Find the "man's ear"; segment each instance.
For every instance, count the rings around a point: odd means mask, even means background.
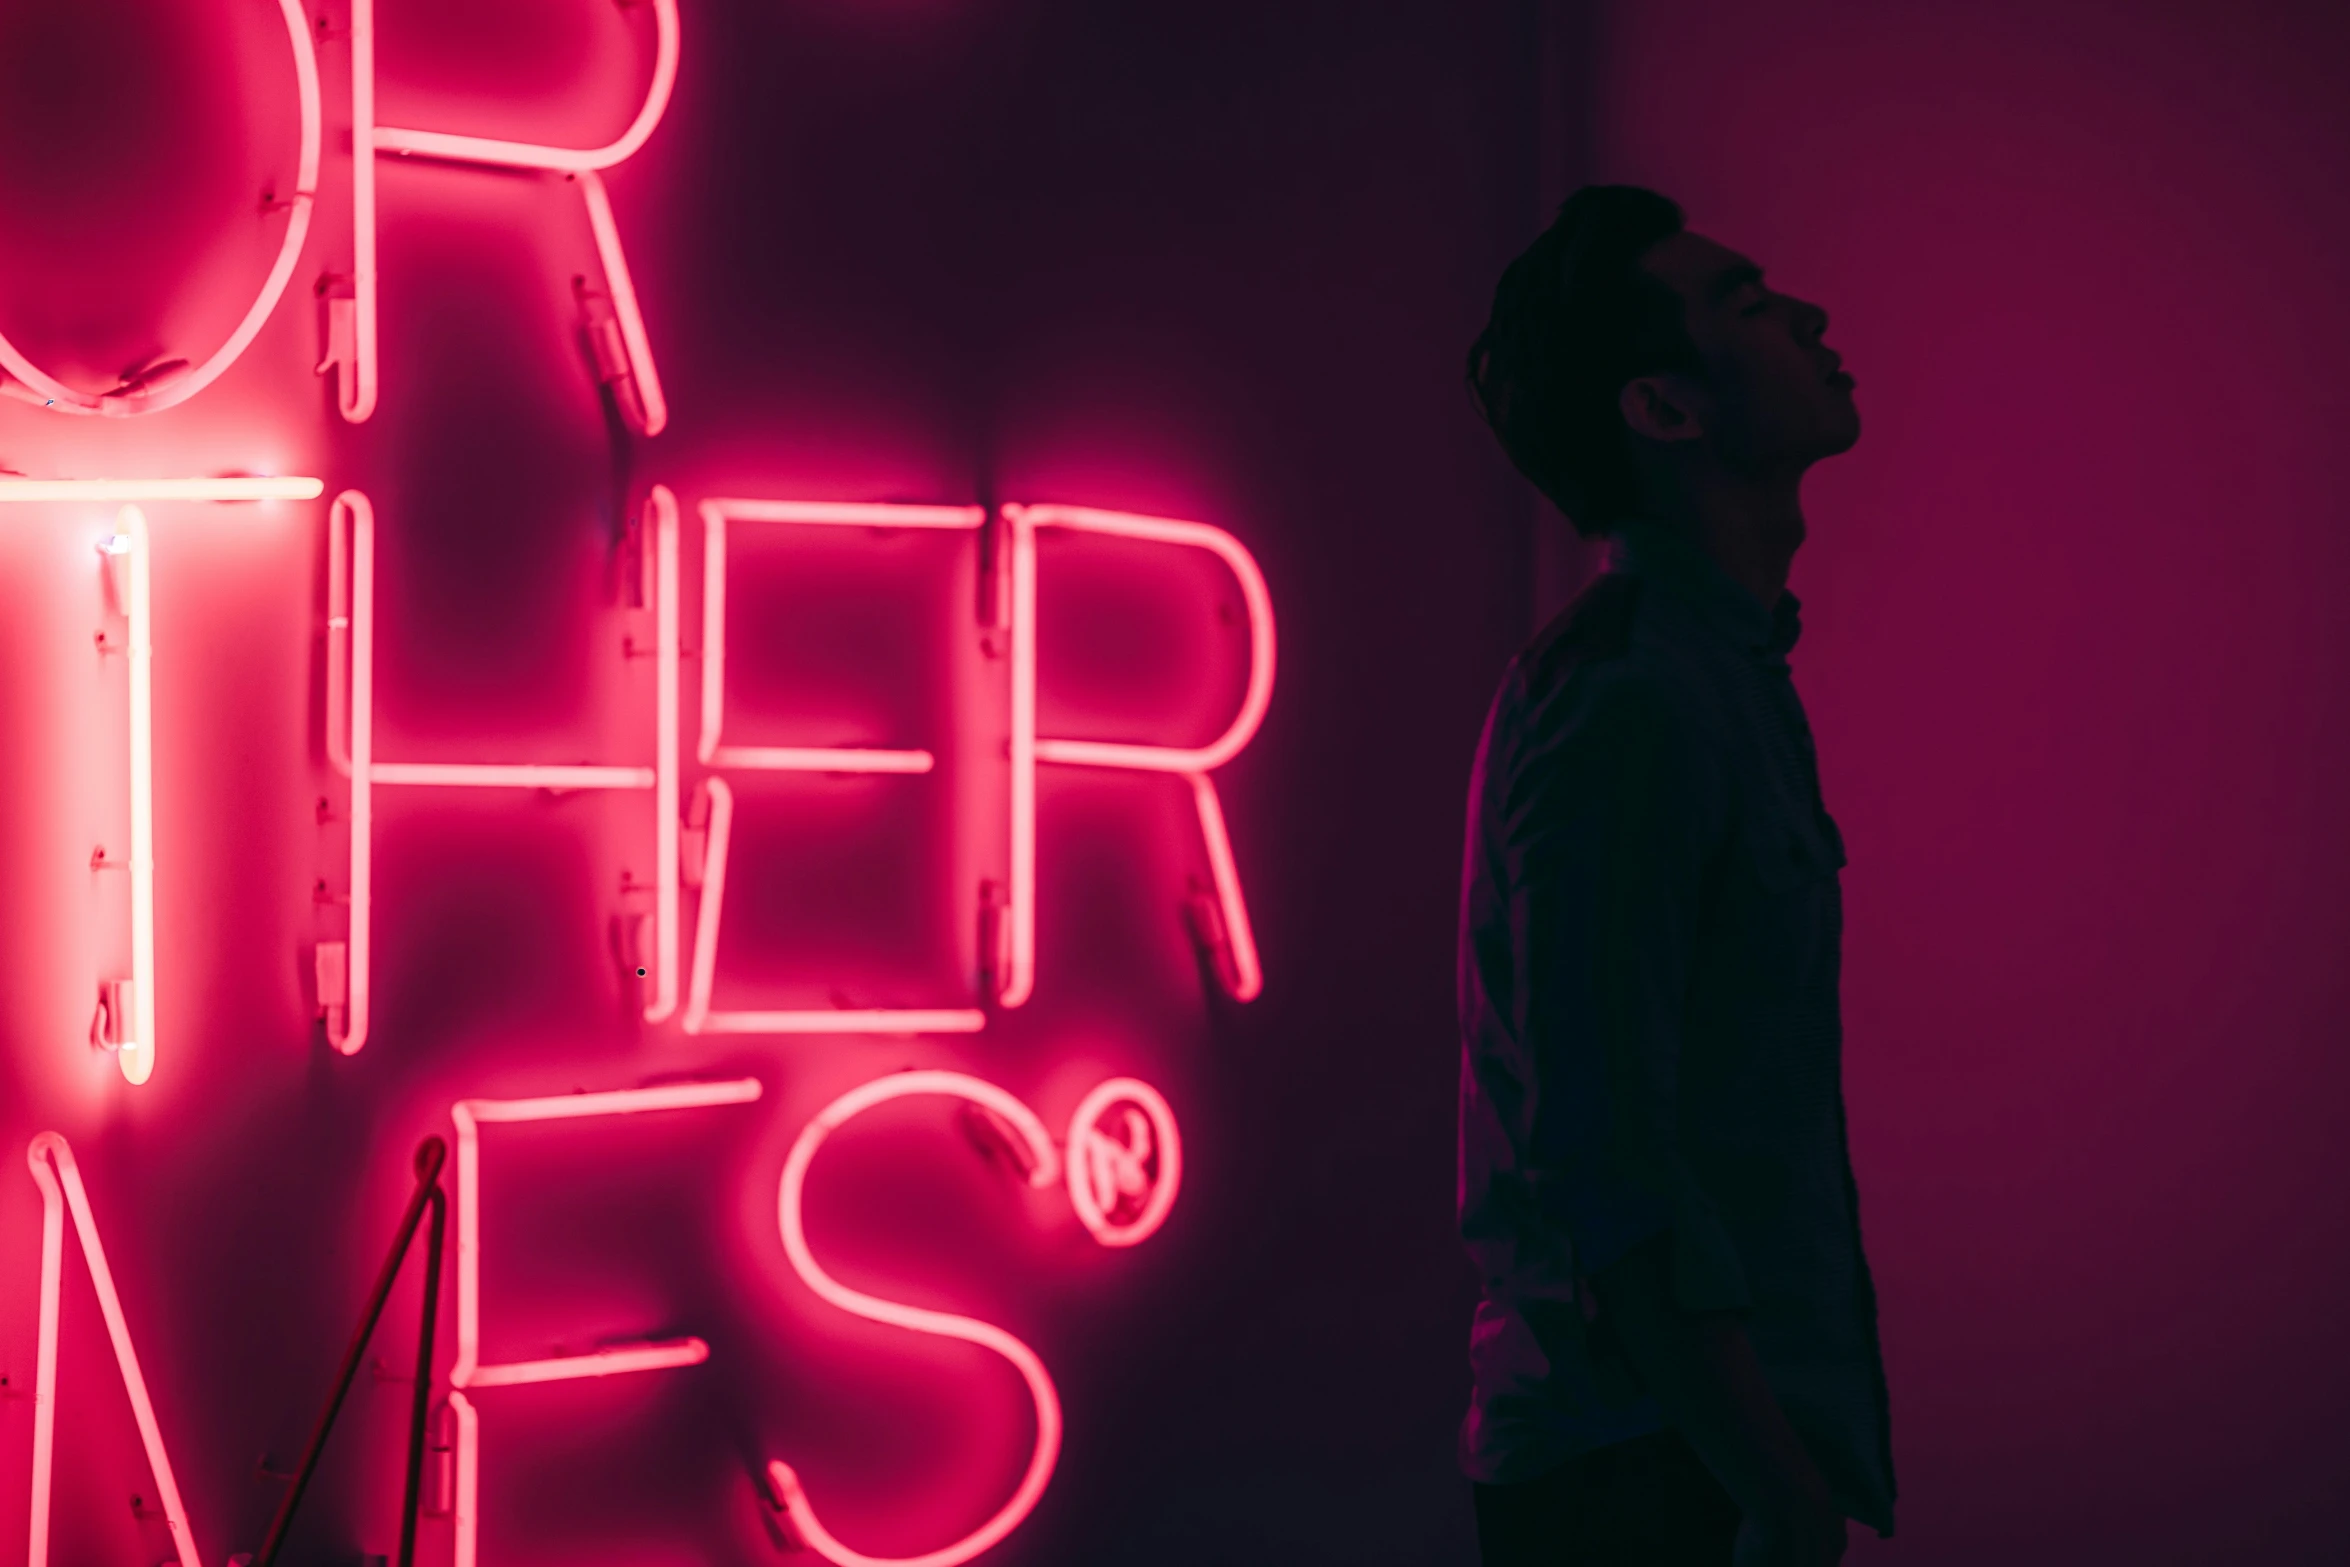
[[[1684,384],[1665,376],[1645,376],[1627,382],[1619,393],[1619,409],[1632,433],[1663,443],[1699,439],[1704,433],[1699,413]]]

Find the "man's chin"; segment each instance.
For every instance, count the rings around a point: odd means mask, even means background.
[[[1854,407],[1847,410],[1833,422],[1825,456],[1839,455],[1852,449],[1860,437],[1862,425],[1859,411]]]

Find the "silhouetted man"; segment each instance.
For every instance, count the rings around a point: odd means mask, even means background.
[[[1609,569],[1511,663],[1489,715],[1472,780],[1461,920],[1460,1226],[1485,1282],[1470,1341],[1474,1391],[1460,1442],[1488,1567],[1693,1563],[1823,1567],[1842,1558],[1847,1516],[1891,1535],[1895,1489],[1873,1287],[1862,1250],[1840,1090],[1841,837],[1821,798],[1811,735],[1785,661],[1800,626],[1785,579],[1805,532],[1798,491],[1807,468],[1858,440],[1853,384],[1823,341],[1825,311],[1769,287],[1752,261],[1686,229],[1674,203],[1634,187],[1584,187],[1504,277],[1468,364],[1471,389],[1512,460],[1585,534],[1610,540]]]

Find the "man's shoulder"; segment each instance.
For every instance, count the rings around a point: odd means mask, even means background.
[[[1671,736],[1674,745],[1688,745],[1707,727],[1703,677],[1639,576],[1611,571],[1595,579],[1528,644],[1514,662],[1504,701],[1513,750],[1547,754],[1556,748],[1612,750],[1639,737]]]
[[[1516,660],[1530,693],[1554,692],[1582,668],[1625,660],[1633,648],[1633,635],[1643,595],[1641,580],[1625,573],[1609,572],[1596,578],[1538,633]]]

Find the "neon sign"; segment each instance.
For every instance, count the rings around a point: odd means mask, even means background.
[[[341,416],[354,424],[371,418],[378,398],[378,304],[376,155],[410,156],[489,168],[560,173],[579,188],[606,284],[602,292],[579,287],[579,305],[587,320],[590,346],[602,379],[611,387],[624,416],[641,435],[658,435],[668,422],[665,401],[617,227],[600,173],[630,158],[645,144],[663,116],[675,81],[679,52],[677,0],[652,0],[657,47],[648,92],[634,120],[617,139],[599,148],[577,149],[379,125],[375,118],[374,0],[351,0],[351,94],[353,121],[353,269],[349,294],[328,292],[328,343],[319,370],[336,372]],[[336,288],[339,280],[322,280],[322,292]]]
[[[28,1567],[47,1567],[55,1449],[56,1377],[63,1281],[63,1230],[65,1213],[69,1210],[181,1567],[202,1567],[164,1442],[91,1206],[69,1145],[55,1132],[33,1138],[26,1158],[43,1200],[39,1307]]]
[[[983,967],[1001,976],[993,1001],[1007,1009],[1025,1004],[1036,987],[1036,768],[1043,763],[1179,776],[1191,791],[1214,890],[1194,928],[1229,993],[1246,1002],[1262,992],[1262,968],[1212,772],[1243,750],[1261,723],[1274,686],[1275,634],[1270,595],[1252,555],[1230,534],[1206,524],[1073,507],[1008,505],[1002,512],[1012,562],[1007,581],[1011,731],[1007,743],[1008,916],[998,924],[1000,951],[983,953]],[[652,537],[644,596],[655,605],[655,717],[651,763],[402,763],[377,759],[372,742],[374,506],[361,491],[338,495],[330,514],[327,732],[331,763],[350,781],[349,940],[317,947],[313,966],[329,1038],[346,1054],[366,1043],[369,983],[372,791],[377,786],[638,791],[652,794],[656,841],[654,951],[642,967],[653,983],[644,1018],[659,1023],[678,1010],[681,887],[687,871],[680,835],[678,517],[674,494],[654,484],[638,529]],[[1057,528],[1213,553],[1239,584],[1250,630],[1250,670],[1239,710],[1219,737],[1191,748],[1038,736],[1036,729],[1037,530]],[[934,770],[934,755],[920,748],[746,746],[725,743],[728,526],[745,523],[927,530],[976,536],[991,520],[985,508],[714,498],[698,504],[704,527],[698,763],[709,769],[692,801],[699,904],[679,1023],[686,1034],[958,1034],[984,1031],[988,1017],[976,998],[940,1007],[717,1010],[711,1005],[736,806],[725,770],[920,777]]]
[[[698,647],[689,647],[680,496],[668,483],[649,483],[627,526],[624,579],[632,694],[648,715],[621,754],[554,761],[492,755],[454,762],[388,758],[378,739],[377,530],[397,526],[362,489],[310,477],[38,478],[0,472],[0,505],[87,506],[107,519],[97,542],[101,671],[122,688],[120,849],[99,844],[92,869],[123,877],[122,961],[98,972],[92,1035],[132,1086],[150,1082],[158,1064],[157,872],[156,793],[153,527],[188,506],[323,501],[326,556],[323,763],[346,784],[345,929],[309,945],[309,972],[325,1042],[344,1057],[369,1045],[375,1000],[376,791],[589,791],[645,803],[652,912],[623,915],[622,964],[643,983],[641,1021],[668,1027],[672,1051],[706,1035],[764,1040],[778,1071],[800,1060],[792,1040],[821,1035],[853,1053],[861,1036],[977,1036],[1039,994],[1038,769],[1061,766],[1175,779],[1187,791],[1207,874],[1185,903],[1193,940],[1224,991],[1244,1003],[1263,991],[1263,968],[1215,775],[1249,745],[1268,713],[1277,665],[1273,601],[1257,561],[1234,535],[1203,522],[1052,503],[926,505],[730,495],[690,498],[700,529]],[[916,791],[958,774],[986,796],[986,833],[1002,832],[1002,875],[961,887],[978,912],[978,961],[958,983],[908,1005],[751,1008],[717,1006],[719,940],[736,853],[736,778],[761,774],[887,776]],[[978,769],[948,769],[923,745],[757,745],[728,730],[729,539],[752,529],[921,530],[966,553],[985,590],[975,611],[1007,714],[1000,744]],[[811,1249],[802,1211],[817,1156],[837,1131],[877,1106],[917,1096],[960,1105],[1030,1189],[1060,1194],[1092,1243],[1120,1252],[1149,1240],[1168,1222],[1183,1182],[1183,1141],[1174,1108],[1142,1077],[1109,1076],[1080,1097],[1057,1138],[1028,1102],[986,1078],[959,1070],[897,1070],[841,1092],[798,1129],[779,1173],[774,1241],[797,1284],[830,1307],[891,1328],[978,1345],[1010,1365],[1026,1388],[1035,1433],[1010,1495],[959,1537],[910,1557],[866,1555],[834,1533],[789,1455],[767,1456],[767,1498],[799,1545],[839,1567],[960,1567],[1018,1530],[1050,1485],[1066,1434],[1060,1393],[1040,1352],[995,1324],[854,1289],[837,1279]],[[1213,740],[1186,746],[1039,732],[1040,649],[1040,536],[1053,531],[1214,556],[1237,587],[1248,642],[1239,705]],[[602,277],[576,289],[591,360],[629,426],[649,437],[665,428],[668,408],[602,173],[635,155],[661,123],[676,84],[681,38],[676,0],[651,0],[651,79],[630,123],[601,147],[571,148],[379,124],[373,0],[351,0],[352,271],[321,279],[326,331],[318,372],[332,374],[340,419],[365,424],[380,398],[377,158],[397,157],[558,177],[577,185]],[[758,1076],[532,1097],[456,1099],[457,1314],[445,1405],[453,1427],[450,1510],[456,1567],[478,1567],[485,1469],[478,1400],[493,1389],[691,1369],[711,1360],[710,1343],[694,1335],[529,1359],[482,1362],[482,1128],[735,1108],[765,1097]],[[43,1131],[27,1151],[43,1206],[29,1563],[47,1567],[66,1222],[73,1222],[180,1567],[203,1567],[81,1175],[64,1136]],[[57,382],[0,336],[0,391],[52,411],[120,417],[155,412],[195,398],[242,356],[275,312],[303,255],[326,142],[316,43],[298,0],[278,0],[292,49],[299,116],[298,189],[264,214],[285,232],[263,285],[226,341],[199,363],[157,359],[99,393]],[[684,706],[698,699],[689,779]]]
[[[322,492],[319,480],[301,477],[45,480],[0,474],[0,504],[117,503],[114,530],[97,542],[105,606],[123,624],[120,638],[110,641],[102,628],[97,646],[124,656],[127,716],[123,767],[128,787],[127,854],[109,857],[102,843],[93,853],[93,869],[120,869],[128,874],[127,973],[100,979],[90,1035],[92,1044],[114,1052],[125,1079],[134,1084],[145,1083],[153,1072],[156,1056],[156,1012],[153,787],[153,666],[151,552],[148,521],[140,503],[203,502],[212,503],[310,499]]]

